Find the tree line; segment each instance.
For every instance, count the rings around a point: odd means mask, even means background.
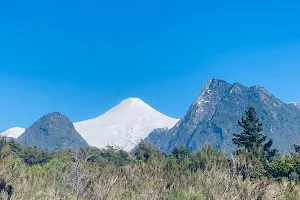
[[[186,147],[176,147],[168,154],[162,152],[150,144],[142,143],[133,151],[129,153],[111,146],[103,149],[92,147],[82,148],[76,151],[68,149],[52,152],[34,147],[24,147],[12,140],[4,137],[0,139],[0,199],[125,199],[196,199],[229,199],[300,199],[300,147],[295,144],[295,151],[290,155],[282,155],[274,148],[272,139],[266,137],[263,133],[263,126],[253,106],[250,106],[238,123],[243,131],[234,135],[233,142],[237,148],[229,159],[220,149],[216,150],[212,145],[208,144],[198,151],[192,152]]]

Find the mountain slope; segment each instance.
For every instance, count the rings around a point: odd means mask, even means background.
[[[293,143],[300,143],[300,110],[293,106],[283,103],[265,89],[258,86],[250,87],[246,87],[238,83],[230,84],[222,80],[216,79],[210,79],[203,88],[199,97],[193,103],[183,118],[171,130],[155,130],[145,139],[167,153],[176,146],[185,146],[192,150],[195,150],[204,146],[207,142],[212,143],[215,147],[224,149],[227,154],[230,154],[235,147],[232,143],[233,133],[239,133],[241,130],[237,123],[248,107],[253,104],[256,110],[264,125],[264,133],[268,136],[273,139],[275,147],[279,149],[281,153],[288,153],[292,152]]]
[[[296,102],[291,102],[290,104],[294,106],[295,106],[295,107],[300,109],[300,103]]]
[[[18,127],[15,127],[11,128],[5,131],[0,133],[0,136],[4,136],[12,138],[16,138],[18,137],[25,132],[25,128]]]
[[[129,98],[126,99],[116,106],[102,115],[96,118],[76,123],[74,125],[76,129],[87,142],[91,145],[99,147],[105,147],[108,145],[112,145],[120,147],[128,151],[132,149],[140,140],[145,138],[150,132],[157,128],[172,128],[179,120],[171,118],[155,110],[147,104],[138,98]]]
[[[51,113],[44,116],[34,123],[31,127],[27,128],[23,134],[19,137],[17,139],[18,142],[25,146],[35,146],[39,148],[45,148],[49,150],[54,151],[66,148],[77,149],[84,146],[88,145],[86,142],[79,134],[75,129],[71,121],[65,116],[59,113],[55,112],[56,113]]]

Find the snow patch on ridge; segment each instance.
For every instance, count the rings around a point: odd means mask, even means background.
[[[291,102],[290,104],[300,109],[300,103],[296,102]]]
[[[0,136],[4,136],[14,138],[18,138],[19,136],[25,132],[25,128],[18,127],[15,127],[11,128],[5,131],[0,133]]]

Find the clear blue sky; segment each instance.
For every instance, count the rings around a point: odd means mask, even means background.
[[[14,126],[27,127],[44,114],[54,111],[58,111],[70,117],[73,121],[77,121],[97,116],[127,97],[139,97],[161,112],[173,117],[181,117],[199,93],[203,85],[210,78],[214,77],[223,79],[229,82],[239,82],[248,86],[260,84],[285,102],[300,101],[300,18],[298,1],[267,0],[197,1],[181,0],[122,1],[118,0],[100,1],[55,0],[15,1],[1,1],[0,12],[0,130]]]

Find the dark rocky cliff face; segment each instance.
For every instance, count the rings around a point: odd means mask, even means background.
[[[203,88],[199,97],[192,104],[184,117],[170,130],[154,130],[146,139],[146,141],[152,143],[163,151],[168,152],[177,146],[185,146],[192,150],[196,150],[202,147],[207,143],[211,143],[217,148],[222,148],[229,155],[235,147],[232,142],[233,134],[242,131],[237,122],[249,106],[253,105],[262,121],[264,126],[264,133],[274,141],[274,146],[283,154],[292,152],[294,143],[300,143],[300,110],[294,106],[283,103],[273,95],[263,88],[258,86],[246,87],[238,83],[230,84],[222,80],[216,79],[210,79]]]
[[[53,151],[69,148],[72,149],[77,149],[84,146],[88,145],[87,143],[80,135],[75,129],[70,119],[63,115],[59,113],[55,112],[56,113],[51,113],[44,116],[34,123],[31,127],[27,128],[25,132],[16,140],[24,146],[35,146],[39,148],[44,148]]]

